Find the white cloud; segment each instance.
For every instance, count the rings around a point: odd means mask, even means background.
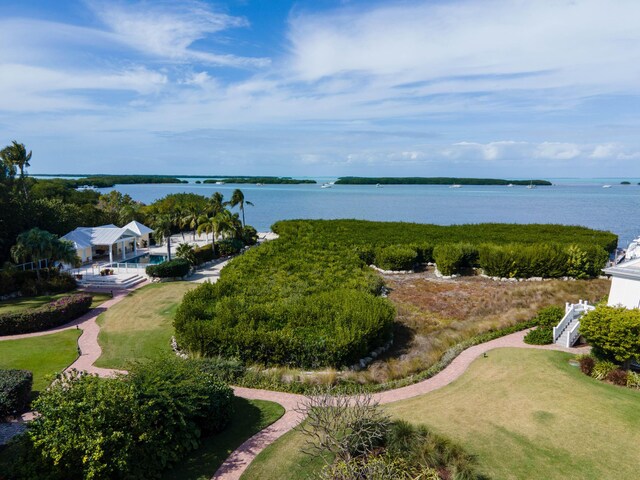
[[[266,66],[270,62],[266,58],[250,58],[226,54],[221,54],[193,48],[194,42],[228,29],[248,26],[248,22],[245,18],[237,17],[215,12],[205,3],[196,1],[182,1],[177,3],[153,2],[143,2],[131,5],[119,2],[103,2],[93,1],[89,3],[108,29],[115,34],[120,41],[139,51],[160,57],[182,61],[198,61],[217,65],[238,67],[245,66]]]
[[[572,143],[552,142],[543,142],[537,146],[534,155],[537,158],[555,160],[570,160],[579,156],[583,153],[581,148],[577,145]]]

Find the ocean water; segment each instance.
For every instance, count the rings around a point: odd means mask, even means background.
[[[214,185],[210,184],[130,185],[118,185],[113,188],[129,195],[136,200],[149,203],[170,193],[191,192],[209,196],[218,190],[228,199],[235,188],[242,188],[246,199],[255,204],[245,208],[246,222],[265,232],[275,221],[283,219],[325,219],[348,218],[387,221],[400,221],[441,224],[441,225],[490,222],[527,223],[553,223],[584,226],[612,231],[620,237],[619,246],[624,247],[634,238],[640,236],[640,187],[637,179],[629,186],[620,185],[618,180],[610,180],[611,188],[601,188],[608,180],[584,180],[556,179],[553,186],[535,188],[495,186],[465,186],[455,189],[444,186],[429,185],[371,186],[339,185],[324,189],[318,185]],[[113,189],[109,188],[99,190],[105,193]]]

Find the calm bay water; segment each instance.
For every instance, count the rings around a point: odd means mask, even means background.
[[[632,185],[624,186],[612,181],[612,188],[604,188],[596,181],[565,181],[552,186],[535,188],[495,186],[465,186],[455,189],[444,186],[427,186],[411,185],[375,187],[369,186],[335,185],[331,188],[322,189],[319,185],[214,185],[210,184],[132,185],[118,185],[114,188],[127,194],[136,200],[149,203],[170,193],[191,192],[207,196],[218,190],[228,199],[235,188],[242,188],[246,199],[256,205],[246,207],[246,222],[265,232],[276,220],[303,218],[313,219],[318,218],[326,219],[347,218],[388,221],[402,221],[448,225],[453,224],[491,222],[530,223],[554,223],[584,226],[612,231],[620,236],[619,245],[623,247],[640,234],[640,187],[635,179]],[[112,188],[99,190],[107,193]]]

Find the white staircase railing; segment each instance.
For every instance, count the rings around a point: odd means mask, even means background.
[[[565,308],[565,315],[555,328],[553,328],[553,342],[558,343],[566,329],[570,329],[565,339],[565,346],[568,348],[572,346],[578,339],[580,335],[579,331],[580,321],[576,319],[581,318],[583,314],[596,308],[591,305],[589,305],[587,301],[579,300],[578,304],[572,304],[566,303]],[[575,321],[575,324],[571,324]]]

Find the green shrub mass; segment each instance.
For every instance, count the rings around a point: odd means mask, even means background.
[[[0,421],[9,416],[22,413],[26,408],[30,398],[33,382],[33,376],[31,372],[26,370],[0,370]]]
[[[589,312],[580,319],[580,332],[592,347],[594,354],[600,358],[620,362],[627,368],[633,359],[640,357],[640,309],[628,309],[621,307],[599,306],[594,310]]]
[[[518,257],[504,276],[558,276],[566,271],[556,271],[563,248],[573,244],[589,255],[606,259],[607,251],[618,243],[615,235],[585,228],[553,225],[518,225],[488,224],[442,227],[444,226],[345,220],[296,220],[278,222],[272,228],[281,238],[249,251],[232,261],[222,272],[219,282],[213,285],[205,284],[186,294],[174,320],[178,344],[197,355],[235,357],[246,362],[304,367],[345,366],[355,362],[388,340],[391,335],[394,309],[387,300],[378,296],[383,285],[382,279],[366,266],[373,263],[384,269],[405,270],[417,263],[435,260],[443,274],[453,274],[463,268],[488,263],[486,251],[497,247],[501,255],[515,250],[529,252]],[[586,262],[585,275],[598,273],[592,263]]]
[[[40,307],[0,314],[0,335],[11,335],[35,332],[45,330],[59,326],[74,320],[89,311],[93,299],[91,295],[83,293],[63,297]]]
[[[454,184],[465,185],[506,185],[510,184],[517,185],[532,185],[548,186],[553,184],[546,180],[513,180],[482,178],[468,178],[446,177],[340,177],[335,184],[370,185],[380,184],[397,185],[450,185]]]
[[[46,269],[41,269],[39,279],[35,270],[28,270],[24,271],[13,268],[7,268],[0,271],[0,295],[6,295],[13,294],[18,292],[24,296],[34,296],[50,294],[64,293],[76,289],[77,284],[74,278],[70,275],[64,272],[59,272],[56,268]]]
[[[205,284],[186,294],[174,320],[177,340],[182,347],[199,354],[234,356],[246,361],[312,367],[349,364],[356,361],[389,339],[395,310],[386,299],[376,297],[382,286],[381,279],[363,263],[351,249],[336,245],[327,246],[306,240],[296,241],[276,240],[249,251],[233,260],[223,271],[217,284]]]
[[[488,276],[512,278],[524,278],[535,277],[556,278],[564,276],[587,278],[598,276],[605,264],[609,253],[617,247],[617,236],[609,232],[594,230],[585,227],[544,224],[479,224],[446,226],[393,222],[374,222],[355,220],[296,220],[276,222],[272,229],[287,239],[314,238],[316,242],[332,243],[350,246],[364,262],[378,264],[377,254],[384,251],[386,246],[408,246],[416,250],[416,261],[420,263],[435,261],[441,273],[448,275],[459,273],[467,267],[481,267]]]
[[[189,261],[182,258],[177,258],[170,261],[163,262],[156,265],[150,265],[146,267],[146,271],[147,275],[157,278],[175,278],[187,276],[191,268]]]
[[[19,441],[10,446],[13,462],[9,472],[2,472],[9,479],[52,480],[73,479],[110,479],[159,478],[162,471],[182,460],[188,452],[198,448],[203,436],[217,432],[226,426],[232,415],[233,391],[200,369],[197,362],[172,359],[137,365],[131,369],[129,375],[112,378],[103,378],[75,373],[62,376],[32,404],[39,414]]]

